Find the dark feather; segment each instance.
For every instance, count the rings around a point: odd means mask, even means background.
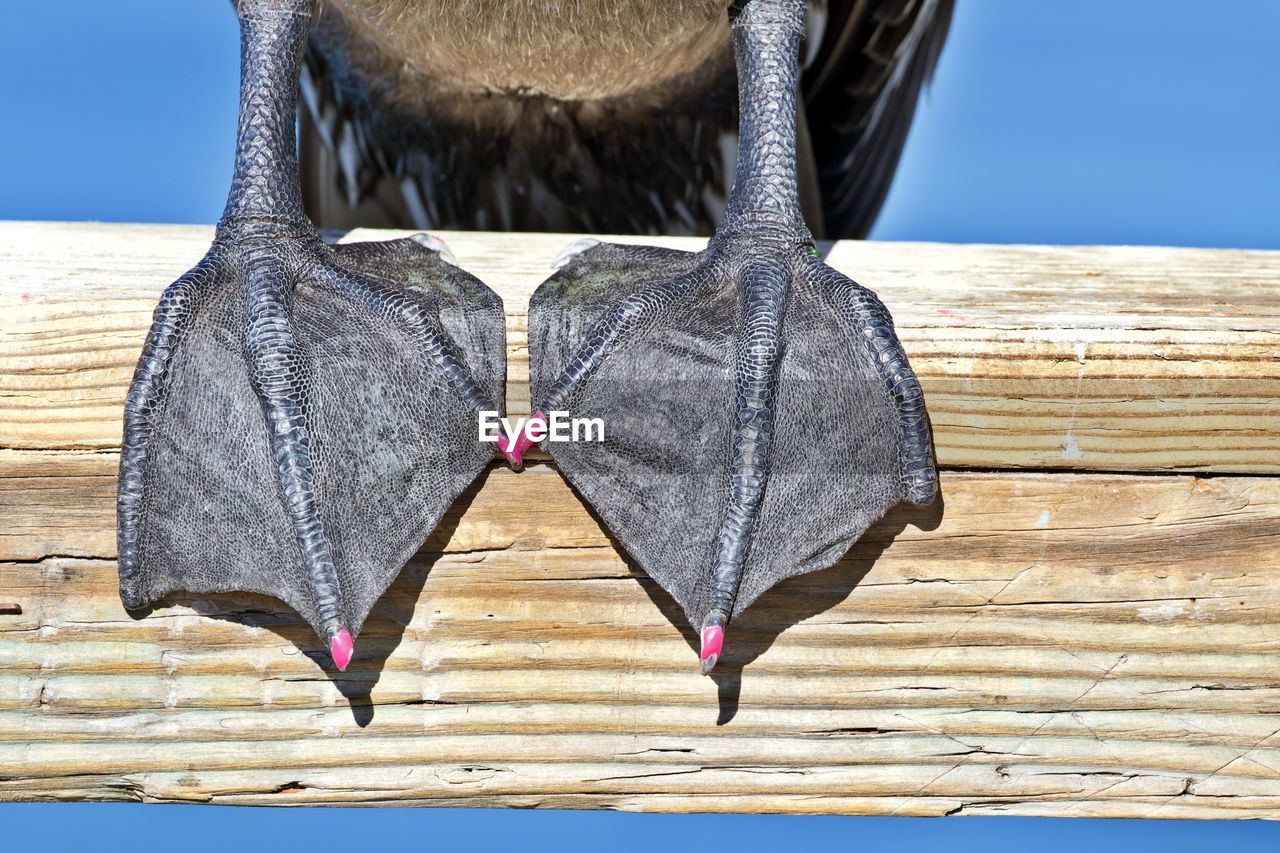
[[[376,61],[376,45],[352,44],[351,30],[334,7],[327,6],[313,33],[304,74],[301,159],[307,211],[322,228],[374,225],[404,227],[640,233],[710,234],[723,211],[735,153],[736,94],[729,51],[708,67],[624,97],[568,102],[538,94],[504,93],[476,97],[453,95],[433,105],[430,94],[419,98],[413,111],[389,105],[405,103],[391,88],[405,83]],[[816,236],[863,236],[883,202],[913,115],[919,90],[933,68],[945,36],[954,0],[832,0],[815,4],[804,86],[808,133],[801,138],[801,172],[811,187],[805,202]],[[811,188],[821,195],[820,213]]]
[[[955,0],[829,0],[825,27],[807,65],[802,81],[809,132],[823,203],[825,229],[828,237],[862,237],[869,231],[885,199],[906,139],[922,87],[930,77],[945,41]]]

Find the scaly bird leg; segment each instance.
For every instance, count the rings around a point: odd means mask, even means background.
[[[241,24],[241,103],[234,177],[214,244],[201,263],[164,291],[127,398],[118,497],[120,595],[128,607],[139,607],[177,589],[195,593],[249,591],[274,595],[295,608],[325,641],[338,668],[345,669],[368,611],[452,501],[492,458],[494,449],[476,438],[476,410],[500,410],[505,364],[502,301],[481,283],[444,260],[432,238],[328,248],[302,212],[295,145],[295,122],[299,69],[316,0],[240,0],[235,7]]]
[[[536,292],[529,310],[533,395],[538,413],[560,410],[605,421],[604,443],[545,445],[564,474],[593,505],[642,567],[674,596],[701,637],[701,671],[709,673],[721,656],[726,625],[763,592],[786,577],[830,566],[879,518],[898,501],[931,502],[937,481],[923,397],[884,307],[874,295],[821,262],[801,214],[797,189],[796,118],[797,55],[807,7],[805,0],[741,0],[730,11],[740,90],[740,144],[735,183],[722,225],[705,250],[696,254],[604,244],[582,250]]]

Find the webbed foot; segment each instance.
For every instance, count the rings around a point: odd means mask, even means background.
[[[901,501],[929,503],[937,487],[922,393],[895,336],[889,314],[874,294],[827,266],[804,243],[748,234],[715,239],[705,252],[695,254],[606,244],[584,251],[538,289],[530,307],[531,381],[535,410],[547,417],[556,412],[603,422],[604,442],[547,441],[542,445],[642,567],[676,599],[701,637],[704,673],[716,664],[727,623],[770,587],[787,577],[831,566],[884,512]]]
[[[298,68],[316,0],[238,0],[242,39],[241,115],[234,178],[224,217],[212,248],[200,264],[164,291],[127,398],[118,497],[119,562],[122,600],[133,609],[178,589],[192,593],[250,591],[276,596],[300,613],[327,644],[337,667],[345,669],[370,608],[456,497],[493,458],[494,446],[477,438],[477,410],[501,410],[505,363],[505,328],[501,300],[480,282],[446,261],[431,238],[328,247],[301,212],[294,138]]]
[[[504,375],[504,323],[500,299],[485,286],[413,239],[329,247],[313,237],[248,238],[222,235],[201,264],[165,291],[128,396],[119,494],[120,586],[126,606],[139,607],[172,591],[207,592],[252,591],[279,597],[302,615],[329,644],[340,669],[351,657],[352,643],[371,607],[455,498],[493,458],[493,445],[477,441],[477,409],[498,409]]]
[[[545,441],[543,447],[644,570],[673,596],[700,637],[703,674],[717,664],[729,621],[773,585],[788,577],[828,567],[839,559],[870,525],[901,500],[930,503],[938,485],[923,397],[883,305],[874,294],[823,263],[801,218],[795,186],[793,76],[805,5],[797,0],[744,0],[731,11],[742,88],[742,141],[737,178],[724,225],[702,253],[602,244],[578,252],[535,293],[530,307],[531,398],[536,412],[554,421],[556,413],[603,422],[604,442]]]

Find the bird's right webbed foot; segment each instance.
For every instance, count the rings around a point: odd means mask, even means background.
[[[719,234],[702,253],[601,243],[575,255],[535,293],[529,308],[532,407],[551,433],[542,446],[643,569],[673,596],[700,637],[703,672],[716,665],[728,622],[778,581],[833,565],[884,512],[903,500],[925,505],[933,498],[937,481],[922,395],[884,307],[874,294],[823,263],[798,225],[791,231],[766,226]],[[574,420],[598,424],[593,440],[574,424]]]
[[[700,638],[701,671],[708,675],[723,653],[726,626],[759,596],[784,579],[832,565],[887,511],[902,500],[925,505],[935,497],[937,476],[922,392],[885,308],[876,295],[822,262],[800,210],[795,135],[798,56],[807,5],[803,0],[739,0],[729,8],[740,86],[740,143],[735,182],[722,224],[704,251],[693,253],[605,244],[580,251],[535,292],[529,307],[532,406],[553,431],[544,446],[570,482],[591,503],[632,557],[676,600]],[[557,440],[555,419],[598,421],[598,442]]]

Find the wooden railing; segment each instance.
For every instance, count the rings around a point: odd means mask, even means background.
[[[270,804],[328,803],[599,807],[646,810],[927,814],[992,813],[1174,817],[1280,817],[1280,253],[1142,248],[1017,247],[852,243],[829,246],[829,261],[883,296],[926,392],[942,471],[942,499],[929,509],[898,508],[832,569],[784,583],[745,612],[714,680],[698,675],[692,637],[665,594],[635,569],[548,463],[515,474],[495,466],[453,509],[371,616],[350,671],[336,675],[309,629],[281,604],[254,595],[175,599],[140,619],[125,612],[116,594],[114,496],[122,398],[158,293],[206,250],[212,229],[192,227],[0,223],[0,799],[101,799]],[[499,291],[509,308],[509,408],[528,411],[525,304],[568,235],[444,234],[462,265]]]

